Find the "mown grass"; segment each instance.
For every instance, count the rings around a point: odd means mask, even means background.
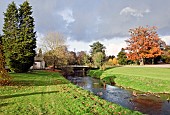
[[[44,114],[53,115],[51,114],[58,115],[71,115],[80,114],[78,115],[87,114],[97,114],[95,115],[102,114],[108,115],[111,114],[128,114],[126,115],[133,114],[141,114],[141,113],[134,111],[129,110],[124,108],[120,106],[106,101],[94,95],[88,91],[86,91],[72,84],[58,73],[53,73],[42,71],[36,71],[32,73],[22,74],[20,74],[12,73],[11,76],[13,76],[13,82],[12,86],[1,86],[0,89],[0,115],[16,115],[14,114],[21,115],[29,114],[31,115]]]
[[[110,69],[107,70],[102,72],[101,76],[99,77],[102,79],[108,76],[111,76],[116,77],[115,81],[117,85],[124,86],[122,87],[127,87],[138,90],[145,92],[162,93],[170,93],[170,68],[164,68],[146,67],[119,67]]]

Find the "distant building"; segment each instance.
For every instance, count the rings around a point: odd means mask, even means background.
[[[44,57],[43,57],[41,49],[40,49],[38,54],[36,55],[34,59],[34,63],[32,67],[30,68],[33,69],[45,69],[45,64]]]

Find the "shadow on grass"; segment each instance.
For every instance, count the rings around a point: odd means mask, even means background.
[[[112,66],[114,67],[109,67],[104,70],[110,70],[110,69],[122,67],[123,66]]]
[[[28,96],[33,95],[41,94],[45,94],[58,93],[60,91],[51,91],[49,92],[38,92],[30,93],[18,94],[12,95],[0,96],[0,99],[6,99],[16,97]],[[7,103],[3,103],[5,104],[0,104],[0,106],[7,106],[9,104]]]
[[[62,80],[64,81],[60,80],[54,80],[50,82],[50,81],[35,80],[14,80],[16,81],[11,81],[13,82],[9,85],[12,86],[44,86],[55,85],[64,84],[68,84],[69,82],[70,81]]]
[[[15,77],[16,76],[29,77],[27,76],[32,77],[34,76],[32,75],[36,76],[39,76],[44,77],[50,75],[48,74],[53,74],[60,75],[62,74],[55,72],[55,73],[44,71],[46,70],[42,71],[44,70],[38,70],[40,71],[35,71],[24,73],[15,73],[11,72],[10,75]]]
[[[0,103],[0,108],[4,106],[7,106],[15,103],[2,103],[1,105]]]

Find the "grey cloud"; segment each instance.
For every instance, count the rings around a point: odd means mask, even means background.
[[[50,31],[56,31],[61,32],[67,36],[68,36],[75,40],[89,42],[89,41],[105,39],[110,39],[116,37],[121,37],[128,36],[128,30],[135,27],[148,25],[151,26],[156,26],[159,28],[158,31],[159,34],[164,35],[162,34],[170,35],[169,31],[170,25],[170,14],[169,16],[170,8],[169,6],[170,2],[169,0],[153,0],[155,1],[147,0],[117,0],[119,1],[111,0],[71,0],[29,0],[33,8],[33,13],[35,20],[36,29],[39,33],[44,34]],[[7,4],[6,0],[2,0],[0,3],[0,19],[2,20],[2,13],[9,2]],[[61,12],[66,10],[68,9],[72,12],[65,17],[60,14]],[[25,0],[15,0],[18,4]],[[2,27],[2,21],[0,23],[0,30]],[[122,15],[119,14],[122,10]],[[2,4],[6,4],[3,7]],[[123,9],[125,9],[124,11],[123,13]]]

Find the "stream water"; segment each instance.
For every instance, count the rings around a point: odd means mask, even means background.
[[[170,95],[165,94],[161,94],[161,97],[158,97],[154,95],[148,94],[142,94],[141,92],[137,92],[137,96],[134,96],[133,91],[134,90],[128,89],[124,89],[116,86],[106,85],[106,88],[103,88],[102,84],[101,84],[99,79],[95,79],[90,77],[73,77],[69,76],[68,79],[69,80],[73,83],[81,87],[86,90],[88,90],[92,92],[96,95],[100,96],[102,98],[111,102],[113,102],[120,105],[124,107],[132,110],[136,110],[141,112],[145,114],[154,115],[170,115],[170,103],[167,99]]]

